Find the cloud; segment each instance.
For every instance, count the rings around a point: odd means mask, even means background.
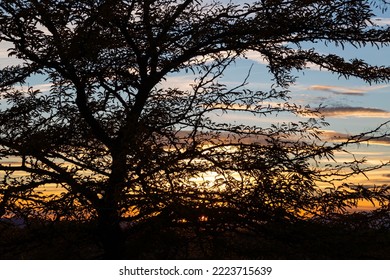
[[[195,75],[179,75],[177,76],[170,76],[165,79],[167,80],[162,81],[160,85],[161,88],[176,88],[182,90],[192,90],[192,84],[194,84]]]
[[[246,52],[245,53],[245,57],[248,59],[263,65],[268,65],[269,63],[266,58],[266,56],[258,52],[254,51],[248,51]],[[305,66],[309,69],[307,70],[313,70],[320,71],[321,69],[318,65],[310,62],[307,62]],[[326,71],[326,69],[322,69],[323,71]]]
[[[0,45],[0,69],[8,66],[20,64],[23,62],[22,60],[17,58],[13,56],[10,57],[9,54],[9,49],[13,47],[12,46],[10,43],[6,42],[1,42]]]
[[[265,56],[258,52],[254,51],[248,51],[246,52],[245,53],[245,57],[250,60],[254,61],[260,64],[267,65],[268,65],[268,61],[266,60]]]
[[[325,116],[325,117],[342,118],[348,117],[367,118],[390,118],[390,112],[385,110],[375,108],[355,107],[325,107],[327,108],[322,108],[319,110],[321,114]]]
[[[8,51],[6,50],[0,49],[0,59],[7,59],[8,57]]]
[[[330,92],[337,95],[347,95],[362,96],[364,95],[366,91],[358,88],[352,89],[354,88],[349,88],[336,86],[322,85],[313,85],[308,88],[310,90],[324,91],[329,92]]]
[[[8,57],[9,49],[13,47],[13,44],[12,44],[8,42],[2,41],[0,44],[0,56],[1,58],[5,58]]]
[[[390,86],[386,85],[366,86],[352,87],[354,88],[347,87],[328,85],[312,85],[307,88],[308,90],[312,90],[330,92],[337,95],[344,95],[361,96],[370,91],[374,91],[380,89],[387,88]]]
[[[373,19],[373,23],[379,26],[385,26],[390,25],[390,18],[384,18],[378,17]]]
[[[321,135],[323,140],[328,140],[334,142],[343,142],[350,138],[352,136],[351,135],[330,130],[323,130]],[[390,138],[389,136],[385,136],[372,139],[368,135],[366,136],[362,136],[361,141],[370,144],[384,146],[390,146]]]
[[[51,83],[44,83],[40,84],[33,85],[31,86],[35,89],[33,90],[40,90],[42,92],[48,92],[52,89],[50,88],[54,85]]]
[[[384,137],[380,139],[367,140],[367,143],[371,145],[388,146],[390,146],[390,137]]]
[[[28,84],[20,86],[15,86],[16,88],[22,92],[27,92],[30,87],[32,87],[34,91],[35,90],[39,90],[41,92],[48,92],[52,89],[50,88],[54,85],[51,83],[43,83],[39,84]]]

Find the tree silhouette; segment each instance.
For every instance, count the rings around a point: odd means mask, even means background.
[[[120,258],[125,237],[119,223],[128,220],[135,228],[152,220],[162,226],[183,223],[190,225],[202,223],[216,230],[238,227],[246,227],[255,230],[268,221],[277,220],[291,221],[343,212],[360,198],[375,199],[387,206],[387,188],[368,189],[338,182],[367,171],[359,159],[343,164],[329,162],[321,165],[320,160],[334,159],[335,151],[343,151],[350,145],[386,136],[386,123],[369,132],[353,136],[341,143],[321,142],[321,128],[326,124],[318,109],[312,109],[289,103],[289,86],[294,82],[293,69],[303,70],[310,63],[345,77],[357,77],[369,82],[389,82],[390,68],[371,65],[357,58],[349,61],[334,54],[320,54],[315,48],[305,49],[300,43],[324,42],[361,47],[368,45],[380,47],[390,42],[389,29],[377,26],[371,21],[373,5],[387,8],[387,1],[276,1],[266,0],[245,4],[212,1],[132,0],[71,1],[53,0],[0,0],[0,41],[12,43],[8,55],[19,59],[20,64],[1,69],[0,153],[2,181],[0,185],[0,215],[14,213],[27,216],[44,215],[51,219],[96,219],[107,258]],[[254,50],[263,56],[274,79],[274,85],[267,91],[249,89],[246,78],[239,86],[227,87],[221,79],[227,68],[249,52]],[[214,116],[234,112],[249,113],[261,119],[281,113],[307,117],[295,122],[282,122],[265,127],[222,122]],[[194,78],[188,90],[164,85],[170,75],[185,71]],[[45,76],[52,87],[47,92],[28,87],[28,78],[38,74]],[[328,191],[317,187],[320,182],[329,184]],[[53,193],[42,191],[49,187],[57,191]],[[380,168],[386,163],[368,169]]]

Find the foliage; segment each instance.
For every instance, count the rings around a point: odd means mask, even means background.
[[[121,238],[120,222],[125,221],[138,226],[153,220],[162,226],[190,224],[219,230],[240,227],[255,229],[272,220],[292,221],[343,212],[362,198],[374,199],[387,208],[388,196],[386,187],[370,189],[338,183],[368,170],[362,167],[363,160],[355,159],[343,164],[332,162],[336,151],[344,151],[351,145],[386,136],[387,124],[339,143],[329,143],[321,140],[321,129],[326,123],[319,111],[289,103],[289,87],[295,79],[291,71],[305,69],[310,63],[345,77],[357,77],[369,82],[388,82],[390,77],[389,67],[371,65],[359,59],[348,61],[335,54],[320,54],[315,48],[305,49],[300,44],[321,42],[360,47],[389,45],[389,28],[377,26],[372,22],[372,4],[387,8],[387,1],[276,1],[266,0],[245,4],[212,1],[132,0],[78,1],[46,0],[0,0],[0,40],[13,44],[8,53],[21,63],[1,69],[0,153],[1,163],[2,179],[0,187],[0,214],[18,213],[27,216],[44,213],[53,219],[97,219],[108,257],[118,257]],[[274,86],[268,91],[253,90],[247,86],[247,79],[240,85],[229,87],[221,81],[225,70],[251,51],[258,52],[265,60],[274,78]],[[215,116],[238,112],[249,113],[261,118],[282,114],[307,117],[295,122],[282,122],[268,126],[250,126],[244,123],[222,123]],[[187,91],[177,87],[165,87],[163,82],[172,75],[185,71],[195,78]],[[28,86],[28,78],[38,74],[46,76],[51,88],[47,93]],[[56,190],[51,194],[42,190],[49,187]],[[321,183],[327,183],[327,190],[317,187]],[[368,169],[380,168],[386,163]]]

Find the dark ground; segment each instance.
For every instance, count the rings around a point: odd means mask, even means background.
[[[294,224],[274,224],[264,227],[261,233],[255,233],[240,229],[234,231],[218,232],[210,232],[204,229],[195,230],[191,227],[169,228],[162,230],[157,230],[147,227],[134,233],[129,232],[126,245],[126,258],[131,259],[277,259],[390,259],[390,230],[385,228],[379,229],[371,229],[362,224],[358,226],[346,226],[342,223],[332,224],[305,222]],[[95,226],[91,223],[62,222],[55,224],[34,223],[24,228],[0,224],[0,259],[101,259],[103,253],[94,230]]]

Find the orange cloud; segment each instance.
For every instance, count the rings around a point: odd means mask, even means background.
[[[363,96],[365,93],[365,91],[361,89],[356,89],[341,87],[336,86],[320,85],[313,85],[308,88],[310,90],[324,91],[329,92],[330,92],[334,94],[341,95],[346,95]]]
[[[338,118],[346,117],[369,118],[390,118],[390,112],[389,112],[385,110],[375,108],[355,107],[325,107],[327,108],[322,108],[320,109],[320,113],[326,117],[333,117],[335,118],[340,117]]]
[[[358,96],[362,96],[369,91],[371,91],[379,89],[388,87],[387,85],[371,86],[364,86],[351,88],[338,86],[326,85],[313,85],[309,87],[308,86],[308,90],[312,90],[330,92],[337,95],[347,95]]]
[[[336,131],[335,131],[326,130],[322,131],[322,137],[324,140],[327,139],[330,141],[338,142],[342,142],[345,141],[351,137],[351,135],[343,133],[336,132]],[[389,146],[390,146],[390,137],[379,137],[371,140],[369,136],[365,136],[361,138],[363,141],[367,141],[367,143],[376,145]]]

